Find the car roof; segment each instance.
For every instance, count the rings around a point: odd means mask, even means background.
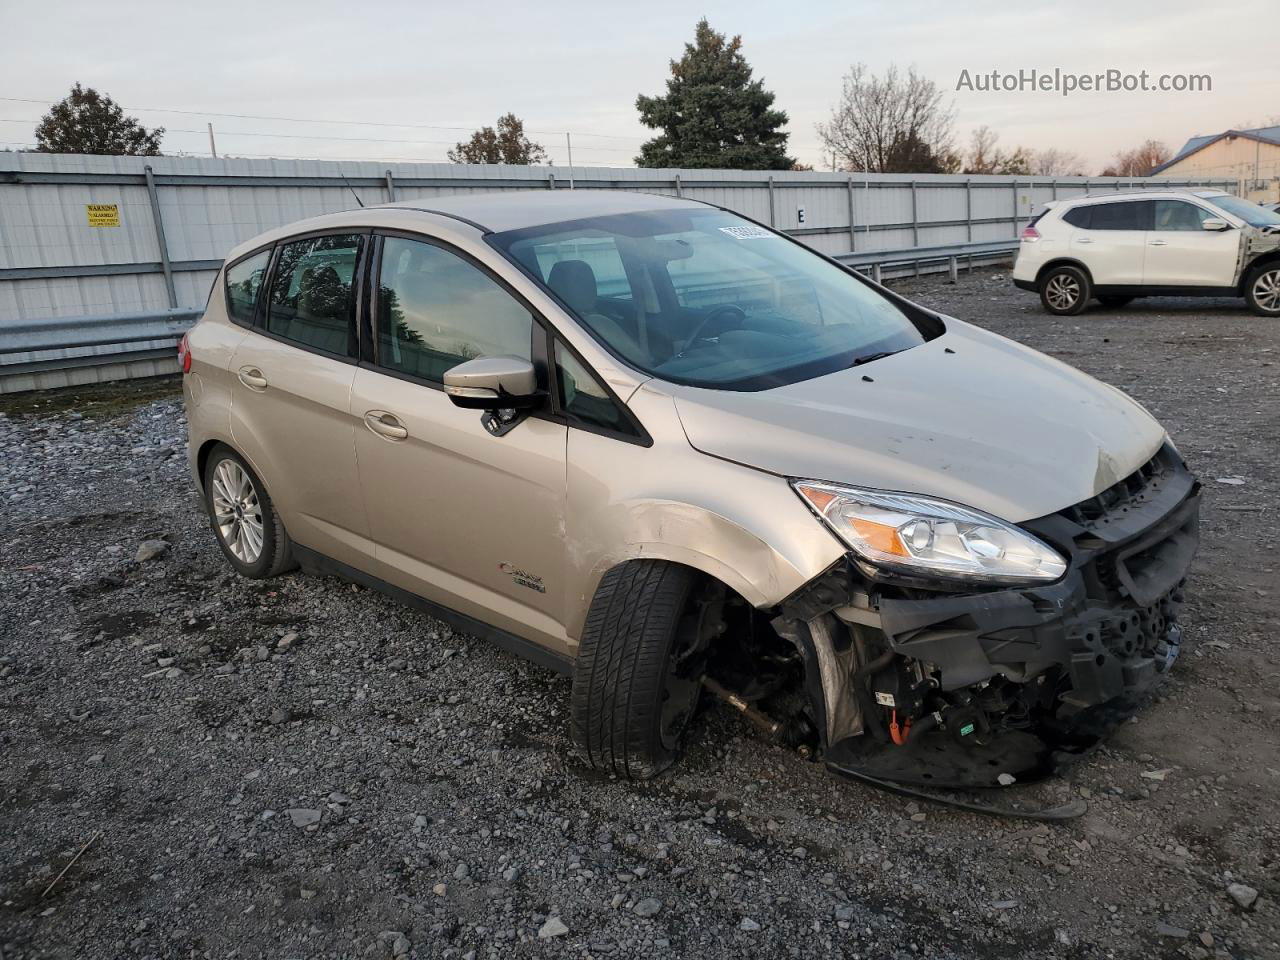
[[[1066,208],[1074,206],[1107,202],[1118,200],[1124,201],[1168,197],[1209,199],[1214,197],[1229,196],[1225,191],[1215,190],[1160,189],[1140,190],[1092,195],[1055,201],[1055,208]]]
[[[500,232],[594,217],[639,212],[697,208],[708,209],[705,203],[673,197],[620,190],[557,189],[509,189],[504,191],[406,200],[317,216],[274,228],[238,245],[228,255],[228,262],[268,244],[300,234],[354,226],[405,227],[414,214],[431,214],[448,217],[467,224],[483,233]]]
[[[673,197],[619,190],[558,189],[522,190],[451,196],[402,201],[384,206],[418,209],[466,220],[486,231],[499,232],[593,217],[636,212],[678,209],[705,205]]]

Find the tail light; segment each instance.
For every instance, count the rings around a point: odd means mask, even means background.
[[[1041,240],[1041,235],[1037,229],[1033,226],[1028,226],[1022,231],[1021,238],[1022,241],[1031,242],[1035,242]]]
[[[190,374],[192,363],[192,357],[189,342],[189,333],[183,335],[178,345],[178,360],[183,374]]]

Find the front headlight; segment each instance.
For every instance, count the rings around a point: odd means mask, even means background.
[[[1066,561],[1050,547],[1020,529],[997,518],[960,505],[926,497],[806,481],[793,481],[793,487],[826,523],[859,557],[878,567],[927,576],[938,576],[973,582],[1008,584],[1041,583],[1056,580],[1066,571]]]

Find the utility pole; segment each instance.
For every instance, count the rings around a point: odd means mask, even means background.
[[[213,128],[211,122],[207,124],[209,144],[211,155],[214,159],[218,157],[217,153]]]
[[[572,154],[571,137],[570,133],[566,131],[565,136],[568,155],[569,181],[569,188],[574,190],[574,184],[573,165]]]

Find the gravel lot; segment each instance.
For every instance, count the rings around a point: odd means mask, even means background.
[[[27,957],[943,957],[1280,957],[1280,669],[1277,665],[1280,417],[1280,325],[1251,316],[1236,302],[1149,301],[1063,320],[1043,315],[1034,296],[1013,291],[1006,275],[978,272],[954,286],[930,278],[900,285],[920,300],[1051,353],[1134,394],[1162,420],[1207,486],[1202,547],[1189,592],[1185,654],[1159,698],[1093,757],[1054,782],[1028,789],[1045,801],[1085,796],[1091,810],[1070,825],[1049,827],[955,813],[837,780],[798,756],[760,742],[734,714],[712,707],[696,722],[694,747],[674,772],[648,785],[630,785],[593,776],[572,757],[565,731],[569,683],[361,588],[295,574],[263,584],[231,576],[195,503],[185,468],[182,406],[173,381],[2,401],[0,424],[0,959]],[[140,543],[166,541],[158,556],[136,563]]]

